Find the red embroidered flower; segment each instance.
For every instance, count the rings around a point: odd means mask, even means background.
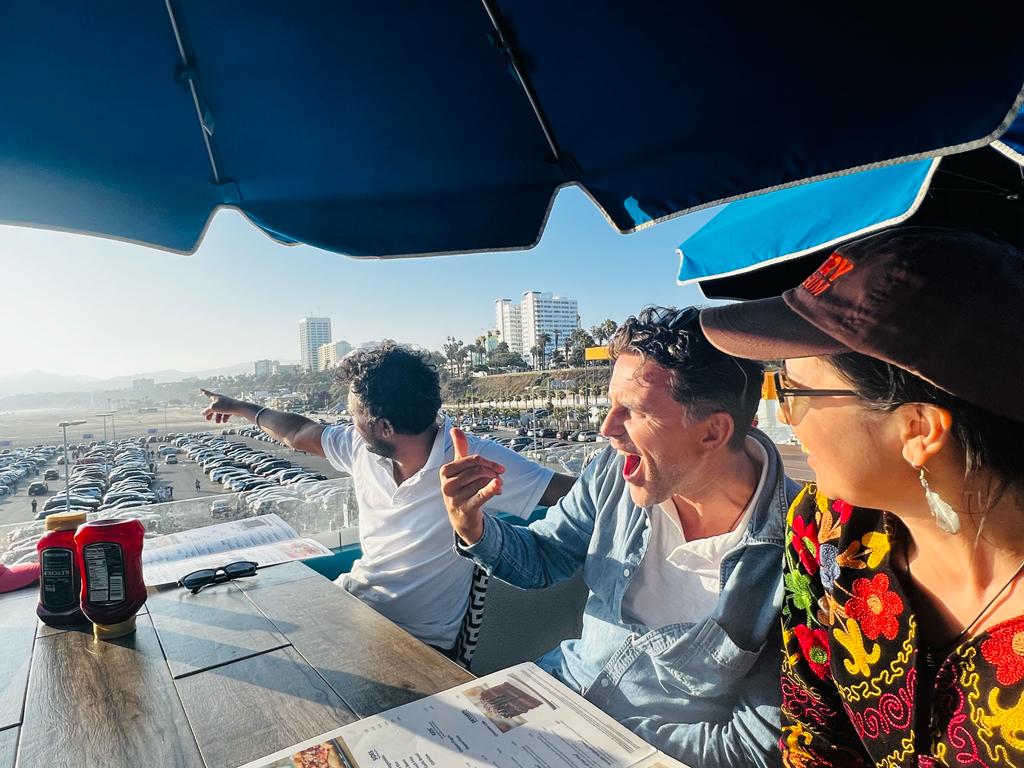
[[[981,643],[981,651],[984,658],[996,667],[996,679],[1002,686],[1012,686],[1024,679],[1024,618],[1018,618],[999,625],[989,632],[989,637]]]
[[[853,509],[852,505],[845,501],[840,499],[833,500],[832,507],[833,511],[839,515],[839,524],[846,524],[849,520]]]
[[[793,533],[792,545],[806,571],[812,576],[817,573],[819,552],[816,524],[812,522],[808,524],[801,517],[795,516],[792,523]]]
[[[852,588],[853,595],[844,606],[847,616],[854,619],[859,623],[863,633],[868,639],[875,640],[881,634],[891,641],[896,637],[899,625],[897,618],[904,610],[903,600],[894,592],[889,590],[889,578],[885,573],[879,573],[872,579],[860,578],[854,581]]]
[[[814,673],[822,680],[826,679],[829,667],[829,657],[828,637],[826,631],[822,629],[811,630],[807,625],[796,625],[793,630],[799,644],[802,653]]]

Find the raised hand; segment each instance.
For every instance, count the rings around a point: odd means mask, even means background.
[[[451,428],[451,434],[454,444],[454,459],[440,469],[441,489],[452,526],[461,539],[468,544],[475,544],[483,534],[483,506],[488,500],[501,493],[502,485],[501,475],[505,470],[504,466],[475,454],[469,456],[468,441],[464,432],[458,428]]]
[[[246,403],[206,389],[199,390],[210,399],[210,405],[200,413],[208,420],[213,420],[217,423],[226,423],[231,415],[242,416],[247,415]]]

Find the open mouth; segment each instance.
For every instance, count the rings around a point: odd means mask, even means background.
[[[640,455],[626,453],[623,468],[623,477],[627,480],[631,479],[639,470],[642,461]]]

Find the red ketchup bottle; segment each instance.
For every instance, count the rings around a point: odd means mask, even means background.
[[[45,623],[52,626],[61,626],[79,623],[84,623],[85,619],[80,609],[80,573],[74,538],[76,529],[87,520],[84,512],[68,512],[49,515],[45,520],[45,532],[37,544],[40,562],[40,596],[36,614]]]
[[[135,630],[135,615],[147,600],[141,563],[144,529],[138,520],[107,520],[90,522],[80,526],[74,537],[81,576],[81,609],[86,618],[94,623],[94,634],[99,639],[110,639],[128,634]]]

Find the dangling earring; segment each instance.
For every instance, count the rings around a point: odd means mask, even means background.
[[[925,492],[925,498],[929,508],[934,517],[939,528],[948,534],[957,534],[960,530],[960,519],[958,513],[936,492],[930,489],[926,476],[924,467],[922,465],[919,476],[920,482]]]

